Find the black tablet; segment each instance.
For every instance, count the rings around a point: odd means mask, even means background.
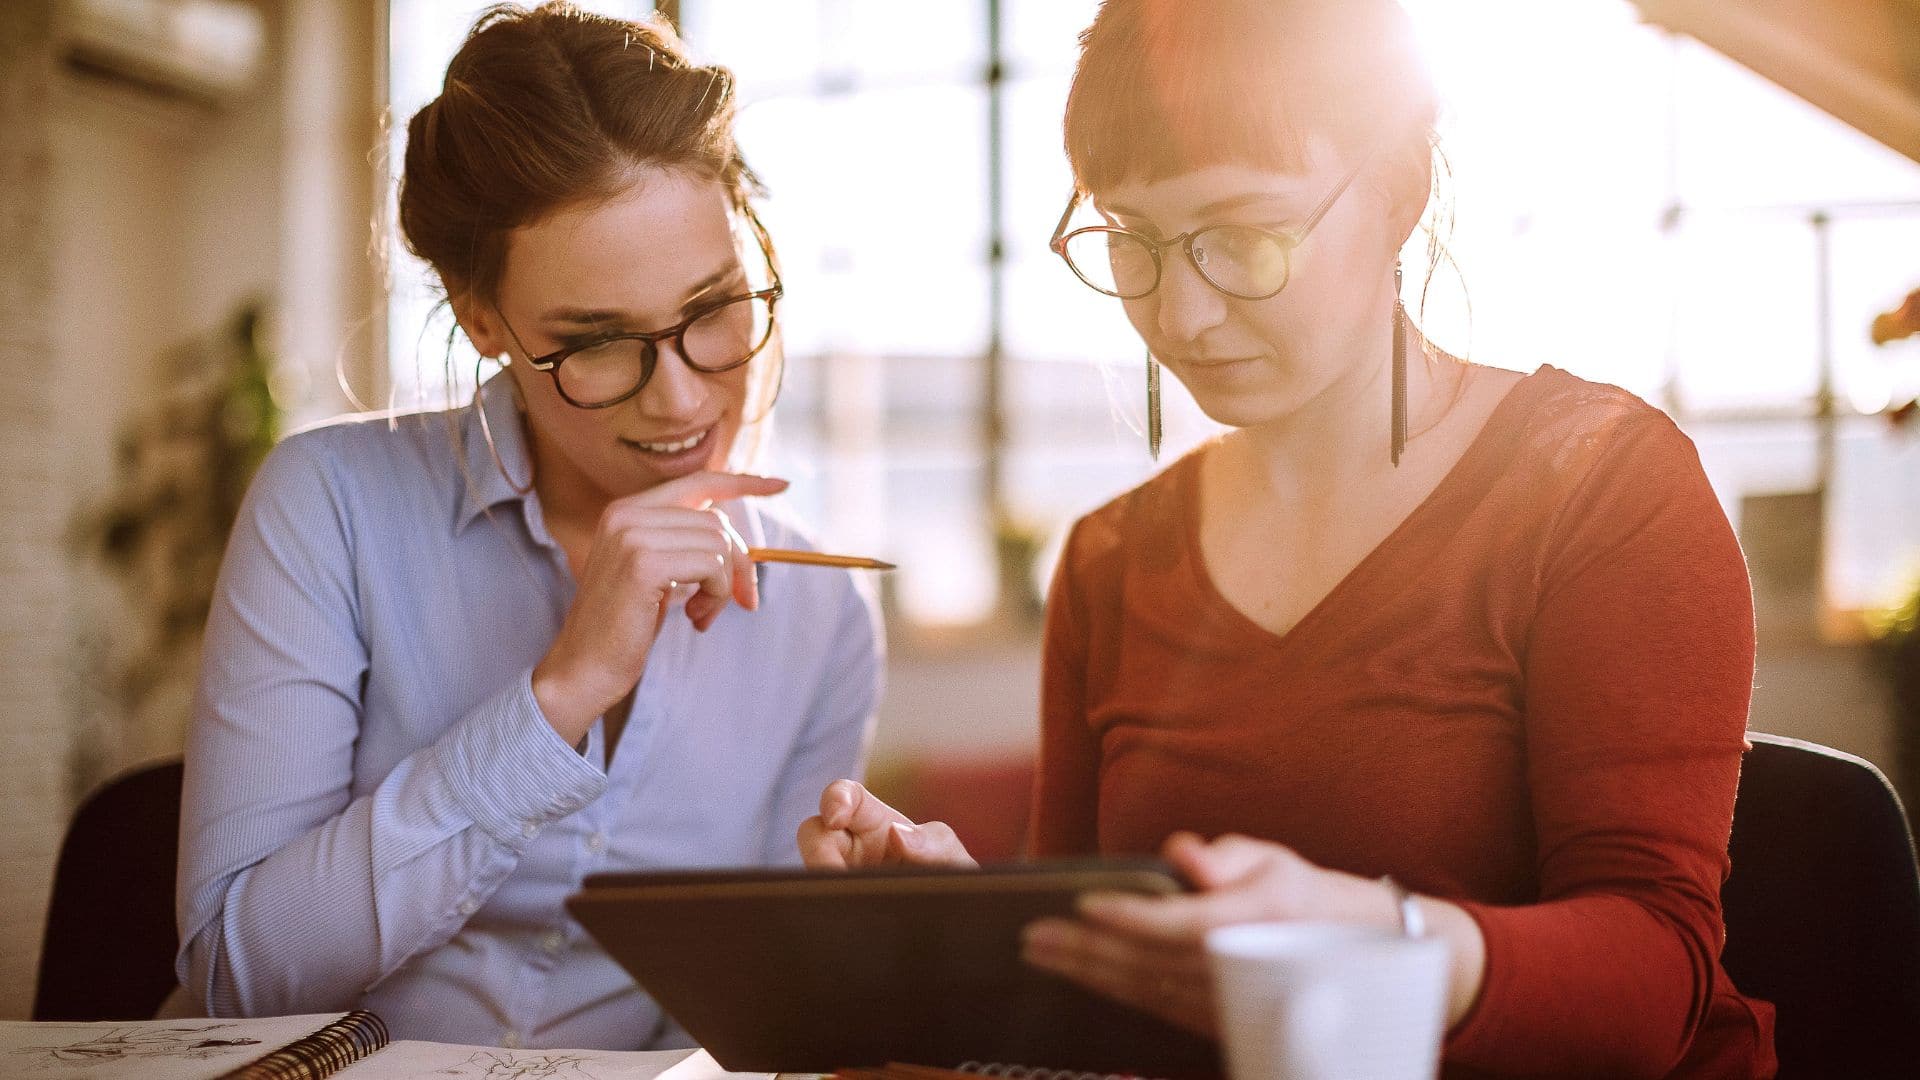
[[[846,872],[741,870],[593,875],[567,904],[573,915],[664,1009],[729,1071],[818,1072],[898,1061],[952,1067],[971,1062],[1172,1077],[1220,1075],[1215,1044],[1025,965],[1019,958],[1021,928],[1042,915],[1071,915],[1076,896],[1087,891],[1173,893],[1183,888],[1167,865],[1156,861],[1040,862],[977,869],[888,868]]]

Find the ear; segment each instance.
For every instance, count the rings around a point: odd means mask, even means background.
[[[449,303],[456,321],[481,357],[496,358],[509,354],[507,337],[502,319],[491,305],[476,302],[471,292],[463,290],[449,294]]]

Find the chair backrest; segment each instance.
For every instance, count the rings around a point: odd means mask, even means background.
[[[1920,883],[1911,831],[1897,795],[1880,771],[1864,760],[1813,743],[1753,733],[1740,780],[1730,843],[1731,874],[1722,892],[1726,932],[1724,966],[1740,991],[1775,1004],[1781,1080],[1810,1077],[1912,1077],[1920,1074]]]
[[[43,943],[33,1019],[79,1021],[150,1018],[176,984],[173,967],[177,941],[174,913],[174,886],[183,765],[176,759],[138,769],[111,780],[82,803],[65,837],[57,864]]]

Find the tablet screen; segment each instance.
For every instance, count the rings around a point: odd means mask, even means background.
[[[1183,888],[1169,867],[1157,860],[1070,860],[963,869],[903,867],[851,871],[731,870],[595,874],[567,905],[579,920],[654,999],[729,1071],[816,1072],[901,1061],[952,1067],[967,1061],[1013,1062],[1050,1068],[1170,1076],[1218,1075],[1219,1061],[1213,1044],[1027,966],[1019,957],[1021,929],[1039,917],[1072,915],[1076,897],[1087,890],[1169,894]]]

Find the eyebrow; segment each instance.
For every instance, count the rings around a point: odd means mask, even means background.
[[[1243,208],[1250,205],[1283,201],[1283,196],[1267,192],[1251,192],[1216,200],[1197,209],[1196,217],[1209,218]],[[1150,216],[1141,211],[1123,205],[1109,204],[1103,208],[1112,215],[1142,218]]]
[[[594,325],[623,322],[629,317],[629,312],[607,309],[587,309],[563,306],[550,309],[541,315],[540,321],[547,323],[557,322],[584,325]],[[682,311],[721,285],[744,275],[744,268],[737,262],[712,273],[689,289],[680,305]]]

